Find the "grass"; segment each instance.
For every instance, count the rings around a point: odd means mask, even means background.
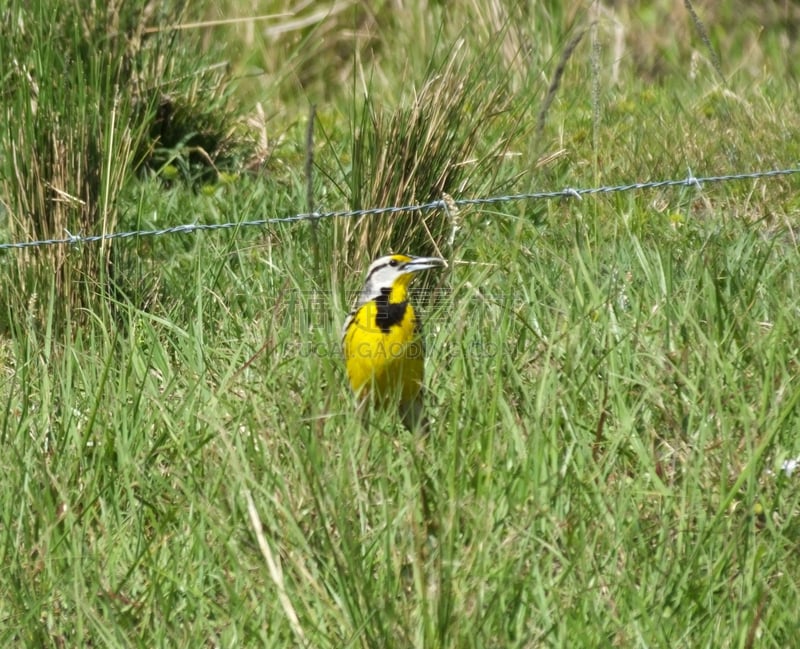
[[[460,208],[456,223],[439,213],[345,221],[306,223],[116,241],[104,257],[96,247],[60,248],[45,260],[0,250],[4,311],[0,317],[0,433],[4,448],[0,494],[0,642],[10,646],[536,647],[541,646],[700,647],[785,647],[796,635],[800,490],[781,465],[799,454],[796,180],[788,177],[541,202]],[[797,159],[795,66],[783,51],[784,16],[736,2],[694,8],[716,52],[712,56],[682,2],[591,12],[582,5],[467,3],[406,14],[393,2],[372,11],[355,2],[324,21],[315,15],[208,26],[202,60],[196,55],[205,30],[166,30],[159,77],[145,64],[146,87],[166,89],[179,123],[132,110],[134,139],[109,139],[120,122],[92,121],[108,143],[96,151],[105,164],[98,188],[115,187],[106,222],[136,229],[190,222],[233,223],[305,210],[305,115],[318,104],[313,189],[317,210],[546,189],[791,166]],[[385,247],[447,256],[451,266],[418,284],[427,340],[430,436],[416,440],[388,416],[362,427],[344,383],[337,334],[369,256]],[[1,238],[60,235],[61,221],[38,221],[19,203],[27,186],[38,187],[43,214],[62,215],[51,194],[56,175],[15,174],[43,149],[37,123],[25,121],[19,139],[3,138]],[[138,16],[139,28],[237,16],[238,6],[215,15]],[[13,84],[0,98],[6,115],[30,108],[29,97]],[[95,78],[84,95],[58,97],[74,108],[110,89]],[[209,77],[222,56],[213,44],[228,43],[230,79]],[[127,154],[138,136],[151,157],[138,166]],[[56,167],[68,175],[85,152],[71,149]],[[53,15],[57,6],[42,2],[10,13]],[[422,486],[430,496],[433,521],[425,521]],[[86,234],[103,231],[99,216],[83,225]],[[15,56],[11,41],[0,45],[1,60]],[[40,33],[33,51],[50,52]],[[458,105],[474,111],[459,120]]]

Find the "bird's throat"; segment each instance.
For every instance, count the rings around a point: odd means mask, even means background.
[[[399,287],[403,290],[397,290],[398,286],[393,289],[385,289],[374,300],[376,305],[375,318],[375,323],[378,328],[385,333],[389,332],[392,327],[400,325],[403,321],[409,308],[405,287]],[[399,301],[394,300],[395,297],[401,297]]]

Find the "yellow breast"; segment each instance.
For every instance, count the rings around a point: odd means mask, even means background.
[[[369,301],[360,307],[353,316],[344,334],[343,345],[348,377],[354,392],[361,398],[371,397],[376,404],[385,405],[395,403],[401,406],[412,402],[420,392],[424,371],[424,349],[413,307],[406,302],[403,316],[397,323],[382,329],[376,321],[378,307],[375,301]]]

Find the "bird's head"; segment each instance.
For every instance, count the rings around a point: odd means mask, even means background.
[[[415,274],[421,271],[446,265],[445,260],[435,257],[420,257],[400,254],[381,256],[371,264],[368,270],[363,291],[359,303],[362,304],[381,295],[389,295],[389,302],[399,302],[407,299],[407,290],[409,283]]]

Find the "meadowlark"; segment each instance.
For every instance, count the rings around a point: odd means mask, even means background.
[[[362,404],[369,402],[380,408],[390,408],[396,403],[404,423],[411,430],[419,429],[422,421],[422,406],[421,391],[424,372],[424,346],[421,335],[421,324],[409,299],[409,284],[417,272],[446,265],[443,259],[432,257],[418,257],[396,254],[381,257],[373,262],[368,270],[363,290],[354,308],[345,321],[342,334],[342,344],[348,378],[352,389]]]

